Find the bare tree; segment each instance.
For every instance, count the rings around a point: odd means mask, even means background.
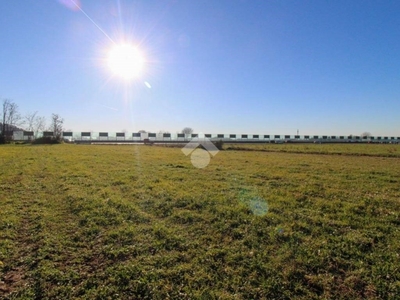
[[[182,133],[185,134],[192,134],[193,133],[193,129],[189,127],[186,127],[182,129]]]
[[[33,131],[34,122],[37,114],[37,111],[33,113],[29,113],[24,116],[24,120],[25,128],[27,131]]]
[[[17,104],[13,102],[11,102],[9,106],[8,117],[6,120],[6,124],[7,124],[12,128],[19,126],[22,122],[21,123],[22,119],[21,116],[19,112],[19,108]]]
[[[164,138],[164,134],[168,134],[171,132],[163,130],[159,130],[157,136],[159,138]]]
[[[11,139],[10,131],[11,131],[15,130],[17,126],[21,125],[21,121],[22,119],[20,114],[19,111],[18,105],[12,101],[8,99],[4,99],[3,101],[2,108],[2,121],[1,132],[3,136],[7,139]]]
[[[1,132],[3,136],[5,135],[6,127],[6,119],[8,114],[9,104],[9,100],[5,99],[4,101],[3,99],[2,112],[2,124]]]
[[[39,132],[45,130],[46,125],[46,121],[45,117],[41,116],[39,116],[35,118],[34,123],[33,130],[35,134],[35,138],[36,138]]]
[[[35,131],[44,130],[44,117],[41,117],[36,114],[39,112],[35,111],[34,113],[29,113],[24,116],[23,121],[25,125],[25,129],[28,131]]]
[[[61,140],[61,138],[63,130],[63,125],[64,119],[62,118],[57,114],[54,114],[53,112],[51,120],[51,124],[49,130],[53,132],[54,133],[54,137],[58,140]]]
[[[369,132],[363,132],[361,135],[361,137],[371,137],[371,133]]]

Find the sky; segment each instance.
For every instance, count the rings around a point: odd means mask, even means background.
[[[136,0],[21,0],[17,1],[0,1],[0,99],[10,99],[17,103],[23,115],[37,111],[49,121],[52,112],[64,117],[64,129],[75,131],[122,131],[179,132],[185,127],[191,127],[196,132],[208,133],[267,134],[296,134],[298,129],[301,135],[345,135],[369,132],[373,135],[400,136],[400,1],[340,0],[331,1],[311,0]],[[133,80],[124,80],[110,70],[107,59],[113,46],[127,43],[137,48],[144,58],[143,70]]]

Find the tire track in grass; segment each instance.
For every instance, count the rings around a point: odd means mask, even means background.
[[[0,285],[0,296],[7,298],[12,296],[14,297],[19,295],[18,291],[24,288],[31,286],[33,282],[29,277],[28,273],[33,266],[32,263],[37,255],[37,251],[39,247],[37,244],[37,233],[40,226],[38,222],[41,219],[32,212],[34,208],[30,199],[22,199],[20,198],[18,203],[20,216],[20,222],[21,222],[16,230],[16,240],[14,240],[14,252],[12,256],[8,258],[8,262],[6,265],[6,270],[3,276],[4,285]]]
[[[14,185],[13,192],[18,198],[12,196],[20,221],[16,230],[14,245],[14,252],[8,260],[3,277],[4,284],[0,286],[0,297],[7,299],[18,297],[30,297],[41,298],[44,294],[37,272],[43,259],[41,252],[45,245],[45,240],[49,225],[53,222],[48,217],[54,214],[54,205],[56,208],[58,204],[52,203],[56,189],[54,178],[51,173],[47,168],[50,162],[46,157],[45,148],[40,147],[33,149],[23,149],[24,153],[21,153],[20,157],[16,157],[14,162],[18,171],[20,175],[19,186]],[[25,164],[26,157],[33,153],[36,158],[31,164]]]
[[[27,192],[31,188],[26,188],[24,180],[26,176],[28,165],[22,166],[21,161],[26,157],[21,155],[17,155],[9,148],[13,155],[9,155],[9,159],[3,161],[4,165],[9,167],[4,169],[7,176],[4,177],[3,185],[12,187],[9,189],[4,189],[9,193],[5,195],[5,199],[9,198],[9,201],[13,201],[13,208],[12,213],[16,215],[18,210],[18,216],[15,221],[14,228],[14,238],[12,242],[13,252],[11,256],[6,257],[3,266],[3,273],[0,279],[0,296],[6,299],[11,295],[15,296],[15,292],[30,284],[27,276],[28,268],[26,261],[30,255],[32,242],[31,235],[31,230],[32,220],[30,210],[31,205],[29,196]]]

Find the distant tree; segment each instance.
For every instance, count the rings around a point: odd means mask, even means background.
[[[163,130],[159,130],[157,134],[158,139],[159,138],[163,138],[164,136],[164,134],[168,134],[171,132]]]
[[[16,129],[17,127],[18,126],[22,124],[21,120],[22,120],[21,116],[19,112],[19,108],[18,105],[11,100],[7,99],[4,99],[2,105],[2,111],[1,138],[2,142],[8,141],[13,137],[10,133],[11,131]]]
[[[54,133],[54,138],[59,141],[61,140],[61,138],[63,130],[63,125],[64,119],[62,118],[57,114],[52,113],[51,123],[49,129],[51,131]]]
[[[41,116],[39,116],[35,118],[33,130],[35,134],[35,138],[36,138],[39,132],[45,130],[46,125],[46,121],[45,117]]]
[[[363,132],[361,135],[361,137],[371,137],[371,133],[369,132]]]
[[[182,133],[185,134],[192,134],[193,133],[193,129],[189,127],[186,127],[182,129]]]
[[[33,131],[34,129],[34,123],[38,112],[37,111],[33,113],[29,113],[24,116],[24,120],[25,128],[27,131]]]
[[[35,138],[36,138],[39,132],[44,130],[45,128],[45,118],[36,114],[38,113],[37,111],[33,113],[28,113],[28,114],[24,116],[24,120],[25,128],[27,131],[33,131],[34,133]]]
[[[147,133],[147,131],[145,130],[139,130],[138,133]]]

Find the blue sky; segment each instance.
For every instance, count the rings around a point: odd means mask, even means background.
[[[37,111],[48,119],[52,112],[59,113],[65,120],[65,129],[76,131],[137,131],[141,129],[156,132],[162,130],[175,133],[187,126],[194,128],[195,132],[212,133],[296,134],[297,129],[303,134],[360,134],[366,130],[375,135],[400,136],[400,1],[337,0],[333,1],[196,0],[80,0],[80,7],[86,14],[76,9],[70,0],[21,0],[17,1],[0,1],[0,97],[14,100],[20,106],[21,114]],[[113,43],[130,42],[139,48],[147,61],[141,75],[129,83],[113,75],[107,66],[106,58]]]

